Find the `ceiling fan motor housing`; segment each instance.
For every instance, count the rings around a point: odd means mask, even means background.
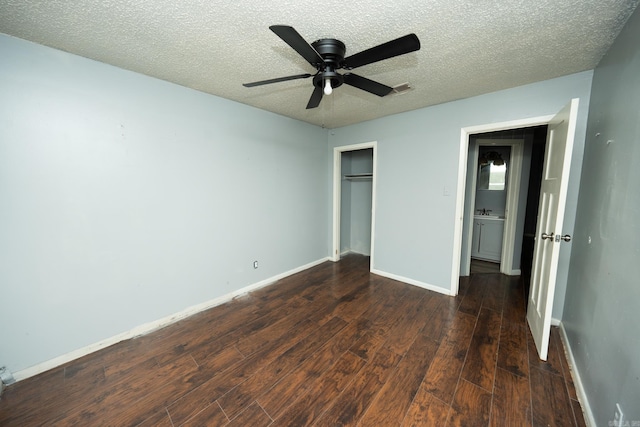
[[[344,81],[343,76],[337,73],[336,69],[342,68],[344,57],[346,52],[346,48],[344,43],[336,39],[320,39],[310,44],[320,55],[324,59],[324,63],[314,64],[319,72],[313,79],[314,87],[324,87],[327,80],[330,80],[332,88],[336,88],[342,85]]]

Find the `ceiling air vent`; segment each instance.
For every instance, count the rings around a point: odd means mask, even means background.
[[[403,94],[412,90],[414,90],[413,89],[408,82],[404,83],[394,86],[392,91],[391,94],[398,95]]]

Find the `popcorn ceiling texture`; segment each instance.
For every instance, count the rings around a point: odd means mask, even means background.
[[[318,125],[334,128],[401,112],[595,68],[640,0],[455,0],[335,1],[285,0],[261,1],[180,0],[0,0],[0,32],[31,41]],[[420,51],[361,67],[353,72],[391,86],[409,81],[414,90],[406,94],[381,98],[345,85],[323,100],[319,108],[304,110],[313,88],[311,78],[252,88],[244,88],[241,83],[316,71],[267,27],[272,24],[292,25],[308,42],[327,37],[336,38],[347,44],[347,56],[412,32],[416,33],[423,45]]]

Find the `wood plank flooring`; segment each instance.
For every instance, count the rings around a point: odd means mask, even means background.
[[[525,284],[519,277],[475,273],[460,280],[460,295],[449,297],[368,273],[369,258],[352,254],[338,263],[328,262],[147,335],[120,343],[8,387],[0,401],[0,426],[60,425],[179,426],[585,426],[557,328],[552,330],[548,363],[539,360],[525,320]]]
[[[493,262],[477,259],[472,258],[470,265],[470,274],[479,273],[500,273],[500,263]]]

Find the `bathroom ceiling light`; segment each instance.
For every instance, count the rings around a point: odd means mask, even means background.
[[[505,162],[502,158],[501,154],[497,152],[493,151],[492,151],[485,153],[480,157],[479,162],[480,165],[486,165],[490,163],[492,163],[497,166],[501,166],[505,164]]]

